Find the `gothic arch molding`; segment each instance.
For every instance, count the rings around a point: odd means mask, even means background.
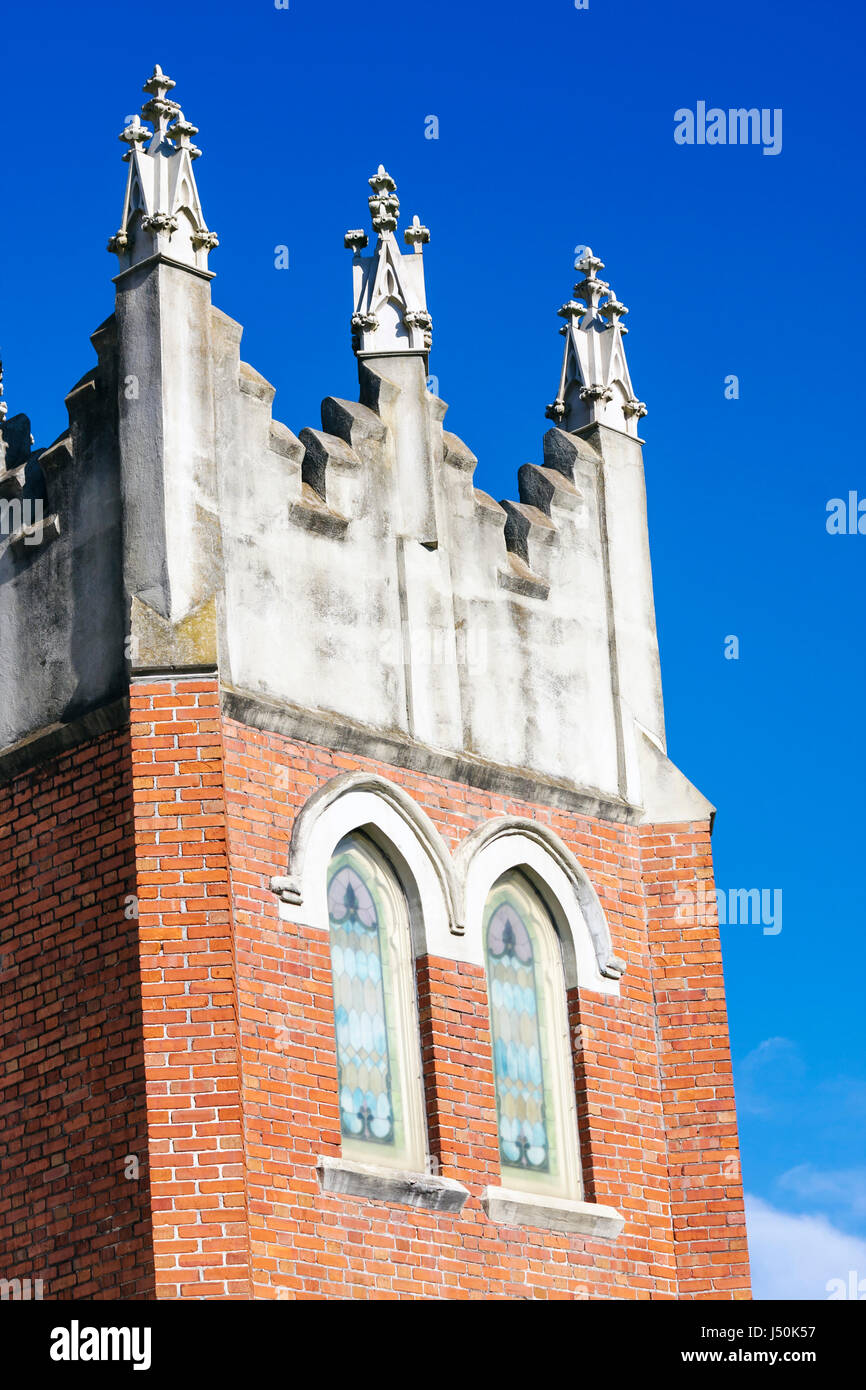
[[[366,833],[392,863],[409,900],[415,955],[429,952],[451,955],[453,938],[462,934],[461,899],[449,849],[430,818],[402,788],[375,774],[347,773],[334,777],[313,793],[300,811],[293,826],[287,876],[271,879],[271,888],[288,908],[293,921],[324,930],[328,928],[325,886],[327,867],[336,844],[351,831]]]
[[[469,935],[480,937],[484,904],[494,883],[509,869],[521,869],[533,883],[551,912],[560,938],[567,987],[578,985],[602,993],[619,993],[619,981],[626,966],[614,956],[606,916],[591,881],[579,861],[555,833],[546,826],[524,818],[502,817],[480,826],[461,844],[454,863],[464,890],[464,912]]]

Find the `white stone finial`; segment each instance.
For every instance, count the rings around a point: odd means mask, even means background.
[[[191,162],[202,153],[190,140],[199,129],[185,118],[180,106],[166,95],[177,85],[157,65],[142,89],[150,97],[142,108],[142,115],[154,125],[153,133],[134,116],[119,138],[128,146],[124,159],[130,164],[121,226],[108,243],[108,249],[119,256],[122,270],[157,254],[200,271],[207,271],[207,254],[219,244],[217,236],[206,227]]]
[[[604,268],[604,262],[599,258],[594,255],[591,247],[587,246],[584,248],[582,256],[575,261],[575,268],[583,272],[584,276],[594,277],[596,271]]]
[[[353,251],[354,310],[351,321],[354,349],[359,355],[402,354],[427,355],[432,342],[432,320],[427,310],[421,247],[429,241],[430,234],[417,215],[404,233],[405,242],[414,249],[412,255],[403,255],[394,236],[398,223],[399,204],[395,182],[381,163],[369,182],[372,192],[368,199],[373,228],[378,237],[372,255],[361,254],[368,245],[367,234],[358,229],[348,231],[344,238],[344,245]]]
[[[399,200],[396,194],[396,183],[380,163],[377,173],[368,180],[373,191],[368,200],[373,228],[379,236],[390,235],[396,230],[399,211]]]
[[[196,146],[191,143],[191,137],[198,134],[198,127],[185,119],[182,110],[178,109],[177,117],[168,130],[168,135],[175,143],[178,148],[188,150],[191,158],[194,159],[200,156],[201,152]]]
[[[620,321],[628,311],[605,281],[598,278],[597,272],[605,266],[588,245],[574,264],[585,276],[574,287],[574,297],[557,311],[566,322],[561,331],[565,339],[558,392],[555,400],[546,409],[546,415],[564,430],[574,431],[593,423],[603,424],[633,436],[637,436],[637,422],[646,412],[646,407],[635,395],[625,357],[623,336],[627,331]]]
[[[166,75],[159,64],[155,64],[151,77],[147,79],[142,89],[147,94],[151,96],[164,96],[176,86],[176,82]]]
[[[153,132],[146,126],[142,124],[140,116],[136,114],[132,116],[128,123],[120,133],[118,138],[123,142],[131,146],[135,144],[145,143],[153,138]],[[128,153],[125,158],[129,158]]]
[[[585,247],[582,256],[575,261],[575,267],[583,272],[584,278],[574,286],[573,292],[575,297],[585,299],[588,304],[590,313],[594,313],[598,310],[599,301],[609,288],[606,282],[597,278],[596,272],[604,268],[604,264],[602,260],[594,255],[591,247]]]
[[[589,311],[585,305],[573,299],[571,299],[561,306],[557,312],[559,316],[566,319],[570,322],[576,319],[582,319]]]
[[[619,301],[612,290],[608,288],[608,297],[600,307],[601,312],[610,322],[611,327],[618,328],[621,333],[629,332],[620,321],[629,311],[625,305]]]
[[[429,229],[421,224],[417,213],[413,218],[412,225],[404,230],[404,239],[407,245],[412,246],[415,252],[421,254],[423,245],[429,243],[430,239]]]
[[[152,76],[146,81],[142,89],[150,98],[141,108],[141,115],[154,125],[155,133],[150,149],[158,147],[167,136],[167,129],[169,121],[180,113],[179,104],[167,98],[167,93],[177,84],[164,73],[159,65],[155,65]]]

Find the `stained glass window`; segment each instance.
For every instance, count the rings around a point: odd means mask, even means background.
[[[417,1162],[419,1065],[407,913],[402,891],[386,861],[362,834],[346,837],[336,848],[327,879],[341,1131],[344,1152],[362,1155],[368,1162]]]
[[[488,897],[484,926],[500,1157],[505,1184],[543,1188],[563,1194],[578,1187],[573,1109],[568,1090],[570,1067],[564,982],[555,930],[545,906],[525,876],[513,870],[500,879]]]

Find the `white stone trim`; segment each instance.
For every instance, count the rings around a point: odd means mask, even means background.
[[[619,995],[623,964],[613,956],[611,937],[604,911],[586,872],[568,848],[550,828],[528,819],[504,817],[483,824],[462,843],[456,855],[456,873],[464,885],[464,905],[469,959],[484,965],[482,922],[487,897],[495,882],[509,869],[522,869],[541,895],[553,917],[560,940],[567,989],[575,986],[602,994]]]
[[[593,885],[579,861],[555,833],[543,824],[523,818],[502,817],[482,824],[459,847],[454,858],[430,818],[404,789],[375,774],[346,773],[329,780],[309,798],[294,821],[287,875],[271,878],[271,887],[281,900],[280,918],[327,931],[326,876],[333,848],[351,830],[365,830],[394,866],[409,901],[415,956],[427,953],[485,967],[481,924],[487,896],[495,881],[510,868],[522,868],[545,901],[559,932],[567,988],[577,987],[616,996],[625,965],[614,956],[606,917]]]
[[[271,880],[271,887],[281,900],[280,918],[327,932],[328,928],[327,895],[327,869],[335,847],[344,836],[354,831],[364,831],[383,852],[399,878],[408,901],[415,956],[429,953],[446,957],[454,956],[458,933],[462,933],[462,917],[459,913],[459,896],[449,850],[430,819],[403,789],[378,776],[364,773],[346,773],[327,782],[310,797],[295,820],[289,856],[289,875]]]
[[[580,1200],[547,1197],[500,1187],[486,1187],[481,1200],[482,1206],[489,1220],[500,1225],[541,1228],[590,1237],[595,1240],[615,1242],[625,1224],[623,1215],[613,1208]]]
[[[445,1212],[460,1212],[469,1195],[468,1189],[456,1180],[424,1173],[385,1168],[334,1157],[318,1157],[317,1172],[320,1188],[324,1192]]]

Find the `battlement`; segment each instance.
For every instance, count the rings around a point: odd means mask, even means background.
[[[596,273],[603,265],[588,247],[576,264],[584,276],[563,308],[565,352],[540,461],[522,465],[515,500],[497,501],[473,485],[477,456],[442,425],[448,406],[427,389],[433,323],[426,302],[423,254],[431,235],[415,216],[398,245],[399,202],[394,181],[380,165],[368,198],[375,245],[361,229],[344,236],[352,255],[352,345],[358,359],[359,401],[324,398],[319,426],[293,431],[273,417],[274,387],[240,356],[241,326],[212,306],[208,254],[218,243],[206,226],[192,167],[195,130],[167,94],[175,84],[156,68],[142,113],[121,134],[129,167],[120,228],[108,244],[120,263],[115,314],[92,336],[99,360],[67,397],[69,429],[45,451],[23,448],[30,426],[7,420],[0,497],[27,486],[43,500],[44,524],[0,537],[0,642],[17,657],[0,678],[0,749],[122,697],[131,679],[155,672],[218,668],[227,700],[249,720],[423,764],[449,759],[485,785],[502,777],[543,780],[553,797],[569,797],[617,819],[637,819],[673,796],[677,818],[708,805],[667,761],[638,420],[646,409],[634,394],[624,353],[624,306]]]

